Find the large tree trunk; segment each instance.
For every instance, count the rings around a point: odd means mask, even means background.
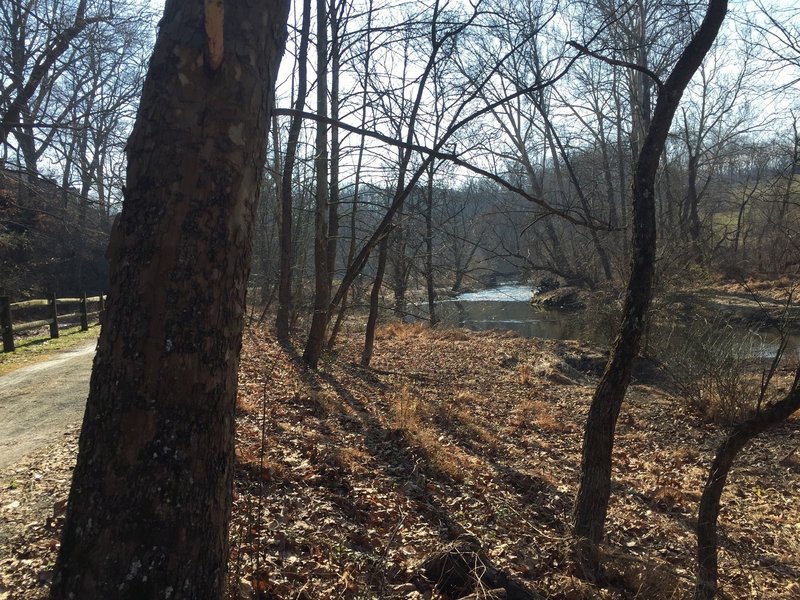
[[[714,40],[727,11],[727,0],[710,0],[703,23],[680,57],[669,77],[660,88],[653,116],[638,159],[633,182],[633,249],[631,273],[624,305],[622,324],[613,345],[610,358],[593,397],[584,434],[580,482],[573,513],[573,532],[576,538],[577,559],[591,578],[599,568],[596,546],[602,541],[611,488],[611,460],[616,422],[630,379],[633,362],[638,354],[651,299],[656,246],[655,203],[654,193],[656,172],[670,126],[683,92]]]
[[[168,0],[128,150],[127,187],[123,210],[110,242],[111,288],[94,365],[62,541],[51,597],[136,599],[163,598],[221,598],[224,584],[234,456],[234,406],[254,215],[263,168],[266,132],[277,68],[283,48],[289,3],[285,0],[244,0],[223,5],[199,0]]]

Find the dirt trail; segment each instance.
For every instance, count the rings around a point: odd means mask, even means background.
[[[0,378],[0,470],[15,463],[26,455],[47,444],[82,418],[89,387],[89,381],[96,342],[64,353],[48,361],[22,368]]]

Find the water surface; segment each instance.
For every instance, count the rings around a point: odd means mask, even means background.
[[[530,304],[530,299],[536,292],[535,288],[525,284],[511,283],[494,288],[463,293],[455,297],[437,302],[437,314],[442,323],[474,330],[510,330],[526,337],[577,341],[608,346],[616,333],[617,316],[599,316],[588,311],[575,312],[544,309]],[[716,352],[723,346],[738,353],[744,353],[755,358],[771,358],[778,347],[778,334],[773,330],[754,331],[741,324],[732,324],[721,322],[716,324],[704,324],[717,330],[717,334],[701,342],[710,346],[707,351]],[[661,323],[655,326],[655,336],[669,337],[669,344],[682,344],[687,335],[687,328],[704,327],[703,322],[692,324],[684,322],[674,323]],[[791,335],[786,354],[793,355],[800,352],[800,335]],[[708,338],[707,334],[693,330],[691,338]],[[420,305],[420,309],[425,309],[426,305]],[[739,346],[736,350],[729,346]]]
[[[569,312],[545,309],[531,305],[530,300],[536,290],[529,285],[517,284],[507,284],[498,287],[474,292],[466,292],[455,297],[437,302],[437,315],[443,323],[475,330],[510,330],[527,337],[598,342],[603,344],[608,340],[607,335],[597,330],[591,316],[584,312]]]

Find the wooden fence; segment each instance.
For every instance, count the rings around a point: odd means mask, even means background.
[[[15,350],[14,334],[29,330],[49,326],[50,339],[59,338],[59,320],[79,320],[82,332],[88,330],[89,320],[97,318],[104,309],[105,299],[104,295],[89,297],[85,294],[77,298],[57,298],[54,293],[50,298],[42,299],[35,299],[11,303],[9,297],[0,295],[0,329],[2,329],[3,351],[10,352]],[[14,312],[30,312],[30,309],[40,309],[40,315],[46,311],[46,318],[38,320],[14,323]],[[78,306],[78,311],[63,314],[59,313],[59,305]],[[96,311],[88,311],[86,306],[90,303],[97,303],[98,307]]]

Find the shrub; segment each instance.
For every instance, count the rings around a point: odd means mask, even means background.
[[[653,348],[672,380],[691,409],[709,421],[727,424],[738,422],[750,416],[757,407],[760,390],[760,374],[766,366],[764,336],[732,327],[727,321],[697,321],[688,325],[673,325],[670,330],[659,332],[654,338]]]

